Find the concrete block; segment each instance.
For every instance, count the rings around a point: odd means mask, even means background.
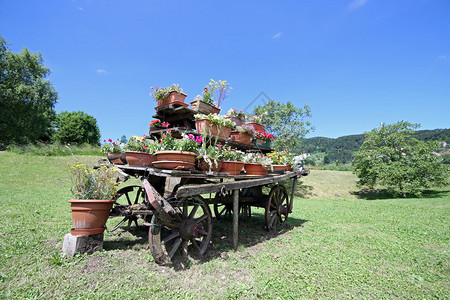
[[[103,233],[94,235],[87,235],[83,236],[73,235],[69,233],[65,235],[63,245],[63,253],[68,257],[72,257],[77,254],[85,254],[83,253],[91,254],[97,251],[101,251],[103,248],[103,243],[104,235]]]

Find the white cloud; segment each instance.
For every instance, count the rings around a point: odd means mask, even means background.
[[[103,69],[98,69],[96,70],[97,74],[101,75],[106,74],[109,72]]]
[[[354,0],[348,5],[348,9],[351,10],[356,10],[360,8],[365,5],[368,1],[369,0]]]
[[[275,39],[280,38],[283,33],[281,32],[280,32],[276,34],[271,38]]]

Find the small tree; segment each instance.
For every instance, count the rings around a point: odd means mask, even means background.
[[[94,145],[99,145],[100,135],[100,131],[97,125],[97,122],[95,118],[81,111],[71,112],[63,111],[57,115],[55,126],[56,130],[53,136],[54,141],[59,141],[63,143],[69,143],[82,144],[86,143]]]
[[[370,132],[365,134],[365,140],[360,149],[356,152],[354,161],[355,173],[359,177],[358,186],[366,186],[373,189],[376,184],[393,189],[398,189],[404,198],[407,193],[420,193],[421,190],[434,186],[444,186],[447,182],[448,167],[441,163],[440,158],[431,153],[439,148],[439,143],[435,141],[424,142],[418,140],[412,136],[413,131],[420,126],[403,121],[395,124],[382,126],[378,129],[374,129]]]
[[[263,122],[266,130],[274,135],[275,139],[272,145],[275,149],[280,150],[287,149],[291,151],[300,151],[301,139],[314,128],[307,119],[311,117],[311,111],[308,105],[306,105],[302,108],[297,108],[289,101],[285,104],[279,102],[271,99],[268,103],[262,106],[258,106],[254,108],[254,114],[259,115],[264,114],[262,123]]]

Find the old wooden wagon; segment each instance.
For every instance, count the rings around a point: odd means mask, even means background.
[[[257,207],[264,208],[265,226],[268,230],[275,230],[284,224],[292,211],[294,192],[298,178],[307,175],[309,171],[301,168],[262,176],[247,175],[244,173],[233,176],[228,173],[196,171],[169,170],[159,169],[151,166],[133,167],[125,165],[118,167],[129,176],[137,176],[143,184],[124,187],[117,192],[116,203],[111,212],[110,217],[123,217],[113,230],[117,229],[122,225],[128,223],[128,227],[139,219],[144,219],[144,225],[149,227],[149,244],[151,252],[156,262],[160,264],[168,263],[179,251],[183,255],[190,253],[202,255],[206,252],[211,241],[214,221],[211,206],[216,219],[231,215],[232,219],[233,234],[232,239],[234,249],[238,244],[238,221],[239,212],[244,219],[251,216],[251,207]],[[185,107],[176,107],[168,106],[157,111],[156,118],[170,122],[175,125],[170,128],[173,134],[184,132],[192,132],[193,112]],[[167,129],[151,130],[150,136],[156,138]],[[252,149],[253,146],[231,145],[237,148]],[[292,181],[291,190],[287,189],[285,184]],[[262,149],[266,151],[271,149]]]

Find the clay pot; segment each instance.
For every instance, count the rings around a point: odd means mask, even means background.
[[[211,166],[202,158],[201,157],[198,161],[197,166],[198,164],[198,169],[202,171],[207,171],[218,172],[221,170],[222,166],[222,162],[221,160],[217,160],[217,164],[214,163],[214,160],[212,160],[212,164]]]
[[[191,108],[192,110],[201,112],[207,114],[211,114],[215,113],[219,114],[221,110],[218,108],[208,103],[199,100],[195,100],[190,103],[191,104]]]
[[[236,126],[240,126],[244,125],[245,121],[244,123],[244,120],[241,119],[233,116],[227,116],[226,118],[230,120],[236,124]]]
[[[244,166],[244,162],[232,161],[223,161],[222,163],[222,167],[220,171],[221,172],[229,173],[229,174],[233,176],[240,175],[240,173]]]
[[[184,104],[185,98],[188,96],[184,93],[177,94],[179,93],[175,91],[173,91],[169,93],[169,94],[165,99],[159,100],[157,101],[158,105],[158,106],[154,108],[156,109],[173,104],[174,105],[179,105],[187,107],[189,105],[185,103]]]
[[[127,164],[126,158],[126,154],[124,153],[117,153],[109,152],[107,153],[107,157],[109,161],[109,162],[118,165],[122,165]]]
[[[126,162],[127,160],[129,166],[132,167],[149,167],[153,164],[151,163],[156,160],[156,159],[155,155],[149,153],[136,151],[125,151],[126,157]]]
[[[105,229],[105,225],[108,218],[111,209],[115,200],[92,200],[68,200],[71,204],[73,228],[71,230],[71,235],[91,235],[103,233]]]
[[[161,169],[180,170],[185,170],[183,171],[191,170],[195,170],[195,164],[181,161],[154,161],[153,164],[154,167]]]
[[[273,172],[274,171],[287,171],[288,169],[288,165],[272,165]]]
[[[244,167],[247,175],[266,175],[268,174],[268,170],[269,168],[262,165],[258,163],[245,163]]]
[[[186,162],[191,164],[195,164],[195,160],[197,156],[197,154],[192,152],[180,151],[159,151],[155,153],[156,157],[156,161],[166,161],[173,162],[177,161]]]
[[[251,122],[250,122],[246,123],[246,124],[252,127],[255,131],[260,131],[258,130],[264,131],[264,125],[262,124]]]
[[[211,124],[210,120],[206,119],[199,119],[195,121],[196,130],[197,132],[203,134],[204,132],[208,135],[214,137],[218,137],[218,138],[226,141],[229,137],[231,132],[231,128],[226,127],[222,127],[219,132],[219,130],[218,126],[214,124]]]
[[[253,145],[252,141],[252,137],[250,134],[243,132],[236,131],[232,131],[230,135],[231,141],[234,142],[243,144],[248,145]]]

